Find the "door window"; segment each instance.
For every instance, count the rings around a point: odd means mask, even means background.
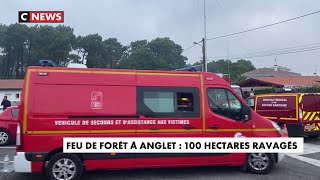
[[[241,110],[242,106],[240,102],[234,94],[230,91],[226,89],[220,88],[209,88],[207,92],[208,100],[211,111],[216,114],[224,116],[231,119],[237,120],[241,120]]]
[[[254,100],[255,99],[251,98],[246,101],[247,105],[248,105],[253,108],[254,106]]]

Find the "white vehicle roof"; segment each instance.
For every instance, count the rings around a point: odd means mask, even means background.
[[[69,63],[67,67],[76,68],[87,68],[87,66],[83,64],[73,63]]]
[[[236,85],[231,85],[231,87],[239,87],[240,89],[240,86]]]

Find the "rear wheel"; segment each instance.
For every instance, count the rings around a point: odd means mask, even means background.
[[[55,155],[49,160],[48,166],[46,167],[46,171],[47,177],[51,180],[61,180],[59,179],[68,180],[76,180],[80,179],[81,176],[83,171],[83,167],[81,159],[77,156],[73,154],[67,154],[59,153]]]
[[[270,172],[273,168],[275,163],[275,159],[273,155],[272,154],[264,153],[250,153],[249,155],[248,153],[247,159],[246,168],[249,172],[257,174],[266,174]]]
[[[8,131],[4,130],[5,129],[1,129],[0,132],[0,146],[4,146],[9,144],[11,141],[11,136]]]

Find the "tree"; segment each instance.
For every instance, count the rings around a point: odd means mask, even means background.
[[[155,53],[151,51],[148,47],[149,46],[141,46],[131,53],[125,60],[121,61],[120,66],[119,68],[126,69],[136,69],[149,70],[151,69],[156,70],[165,69],[165,67],[164,62],[160,61],[156,58]]]
[[[103,39],[98,33],[75,37],[73,28],[63,25],[59,25],[55,27],[47,25],[41,26],[37,25],[33,26],[27,26],[16,23],[9,26],[0,23],[0,78],[23,78],[26,70],[28,66],[38,65],[38,61],[42,59],[48,59],[52,60],[59,66],[66,66],[69,62],[86,64],[90,68],[115,68],[138,69],[147,69],[170,70],[181,68],[185,66],[187,58],[182,55],[182,47],[171,40],[167,37],[163,38],[157,38],[149,42],[146,40],[133,41],[127,46],[122,45],[116,38]]]
[[[102,37],[98,34],[91,34],[84,37],[79,38],[80,40],[79,45],[83,50],[83,60],[86,59],[86,63],[87,67],[92,68],[97,68],[101,66],[102,66],[102,60],[103,62],[102,56],[103,46]]]
[[[149,42],[145,40],[136,41],[131,43],[126,56],[122,60],[119,65],[120,68],[133,69],[138,69],[161,70],[172,70],[180,68],[186,66],[186,62],[187,58],[182,55],[182,47],[166,37],[164,38],[157,38]]]
[[[277,67],[278,71],[283,71],[290,72],[291,70],[292,69],[282,66],[278,66],[278,69]]]
[[[126,51],[127,47],[123,46],[120,42],[118,42],[116,38],[110,38],[104,41],[103,40],[104,52],[103,50],[104,66],[106,68],[114,68],[118,67],[120,61],[123,55],[124,51]]]
[[[28,27],[25,25],[18,24],[16,23],[17,24],[12,24],[8,26],[2,26],[1,29],[2,36],[1,41],[0,39],[1,43],[2,53],[6,56],[3,60],[3,62],[1,70],[1,78],[5,78],[12,79],[10,78],[20,77],[23,73],[23,67],[25,55],[25,47],[24,45],[26,41],[27,37]]]
[[[175,43],[167,37],[164,38],[157,38],[151,41],[148,45],[151,50],[155,53],[155,55],[159,61],[163,61],[165,63],[166,67],[167,70],[171,70],[180,68],[187,65],[186,64],[187,58],[181,55],[183,50],[181,46]]]
[[[76,54],[73,54],[73,55],[69,57],[74,63],[79,63],[84,64],[85,57],[87,56],[87,53],[84,48],[83,49],[81,42],[82,44],[82,39],[83,37],[81,36],[77,36],[79,37],[76,37],[75,41],[72,48],[73,48],[74,51],[76,51]],[[74,55],[76,56],[73,56]]]
[[[245,78],[240,75],[242,74],[255,69],[255,68],[251,61],[245,60],[242,59],[235,62],[229,61],[231,60],[227,60],[219,59],[221,60],[213,61],[209,62],[207,65],[208,72],[218,73],[229,74],[231,78],[232,84],[236,84],[241,81],[245,79]],[[198,62],[193,65],[196,65],[201,64],[201,62]]]
[[[38,64],[38,60],[43,59],[49,59],[55,61],[57,65],[62,66],[66,66],[69,62],[69,54],[72,49],[72,46],[75,42],[75,37],[73,33],[73,29],[69,27],[60,25],[56,27],[45,25],[47,26],[36,26],[30,29],[29,34],[28,48],[29,52],[29,56],[30,60],[28,65],[34,65]]]
[[[132,52],[133,52],[139,48],[147,45],[148,44],[147,40],[136,40],[138,41],[131,42],[129,47],[130,47],[129,51]]]

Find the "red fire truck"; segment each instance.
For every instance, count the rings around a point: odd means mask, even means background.
[[[214,153],[210,154],[196,153],[185,154],[181,153],[174,154],[166,153],[131,153],[127,154],[119,153],[79,153],[75,154],[63,153],[63,137],[208,137],[235,137],[239,135],[247,137],[281,137],[281,131],[278,125],[254,112],[224,79],[212,73],[200,72],[157,71],[137,70],[122,70],[79,68],[45,67],[29,67],[26,72],[22,93],[17,134],[17,150],[14,160],[15,172],[45,172],[49,179],[79,179],[83,172],[100,169],[121,169],[144,168],[190,166],[214,166],[219,165],[238,166],[253,173],[264,174],[269,172],[273,169],[274,165],[282,160],[284,155],[280,153]],[[168,120],[180,123],[162,124],[142,123],[154,120]],[[130,122],[140,122],[117,125],[112,123],[115,119]],[[85,125],[81,124],[81,120],[87,120],[91,123]]]

